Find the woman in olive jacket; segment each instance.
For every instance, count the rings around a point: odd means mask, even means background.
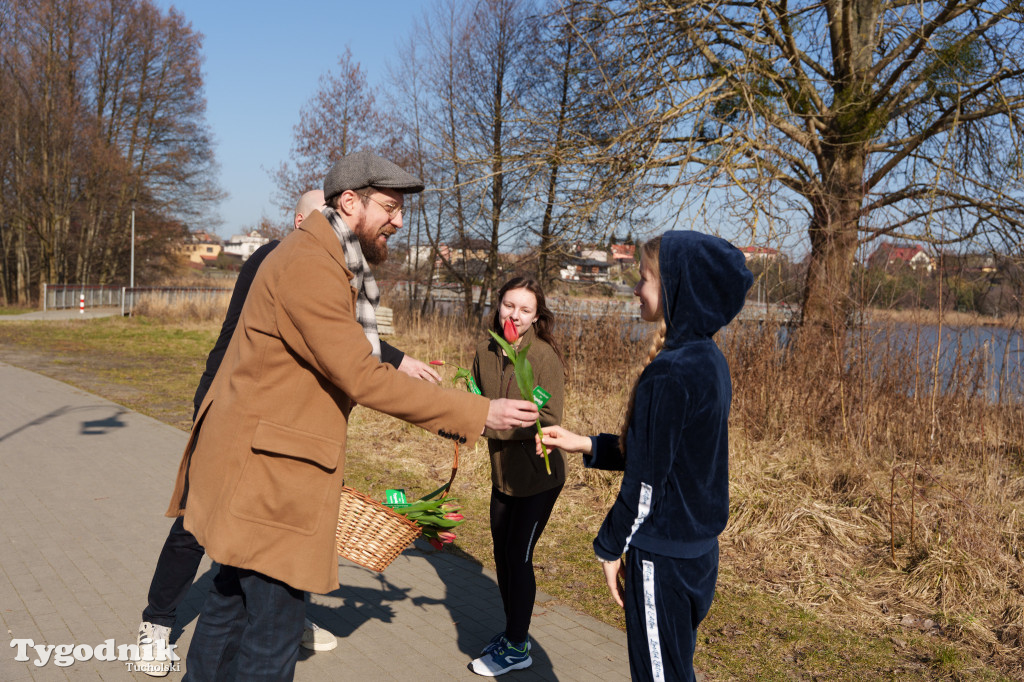
[[[472,665],[473,671],[489,677],[530,666],[528,633],[536,592],[532,554],[565,481],[566,461],[564,454],[556,448],[549,453],[551,474],[546,471],[543,459],[535,456],[536,426],[525,422],[521,427],[502,431],[485,429],[490,453],[492,478],[490,517],[496,571],[506,618],[505,630],[495,636]],[[527,356],[532,366],[536,384],[552,395],[539,412],[542,427],[561,423],[564,400],[565,363],[551,333],[553,315],[546,305],[543,290],[538,282],[530,278],[517,277],[507,282],[497,293],[492,329],[519,349],[529,347]],[[489,336],[477,346],[472,372],[485,398],[520,397],[512,363],[496,341]]]

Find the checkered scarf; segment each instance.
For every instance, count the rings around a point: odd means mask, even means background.
[[[356,306],[356,318],[362,326],[365,335],[373,349],[373,355],[379,359],[381,351],[375,312],[380,296],[379,288],[364,256],[357,236],[352,232],[338,213],[330,207],[326,207],[321,210],[338,237],[343,248],[347,267],[354,275],[351,285],[358,290]]]

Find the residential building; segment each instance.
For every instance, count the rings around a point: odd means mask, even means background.
[[[931,273],[935,267],[935,261],[926,253],[921,245],[902,245],[890,242],[881,242],[868,258],[868,267],[888,270],[897,267],[908,267],[914,270],[924,269],[926,273]]]
[[[621,267],[628,267],[635,263],[635,245],[631,244],[614,244],[610,246],[611,255],[613,263],[617,264]]]
[[[753,260],[772,261],[777,259],[781,256],[779,250],[767,247],[751,246],[738,247],[744,255],[745,259],[748,263]]]
[[[562,266],[559,271],[560,279],[571,281],[608,282],[610,264],[606,261],[576,257],[571,257]]]
[[[963,254],[945,253],[942,257],[942,267],[944,272],[976,272],[990,274],[997,272],[998,264],[995,255],[983,253],[971,253]]]
[[[223,247],[223,252],[239,256],[243,262],[249,258],[255,251],[263,245],[269,242],[267,238],[262,236],[258,230],[252,230],[248,234],[242,235],[232,235],[229,240],[225,241]]]
[[[213,263],[221,253],[222,249],[221,239],[202,230],[189,233],[183,245],[179,247],[178,252],[188,259],[190,263],[202,266]]]

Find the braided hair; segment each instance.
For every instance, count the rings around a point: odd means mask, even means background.
[[[644,243],[640,249],[641,255],[650,272],[658,278],[658,287],[661,291],[659,259],[661,235]],[[626,437],[635,405],[637,386],[641,377],[638,375],[630,391],[625,418],[622,425],[619,437],[620,452],[625,456],[626,452]],[[646,358],[641,369],[649,364],[664,347],[667,333],[667,324],[663,316],[654,335]]]

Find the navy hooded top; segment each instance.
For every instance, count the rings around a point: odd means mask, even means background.
[[[607,433],[593,438],[592,455],[583,457],[587,467],[624,471],[621,489],[594,542],[595,553],[604,560],[616,560],[631,546],[656,554],[679,558],[697,558],[714,548],[728,518],[728,419],[732,393],[729,367],[712,336],[739,314],[753,279],[741,252],[724,239],[690,231],[669,231],[662,236],[659,253],[661,295],[667,330],[664,348],[642,372],[637,387],[634,406],[626,437],[626,457],[619,452],[618,437]]]

